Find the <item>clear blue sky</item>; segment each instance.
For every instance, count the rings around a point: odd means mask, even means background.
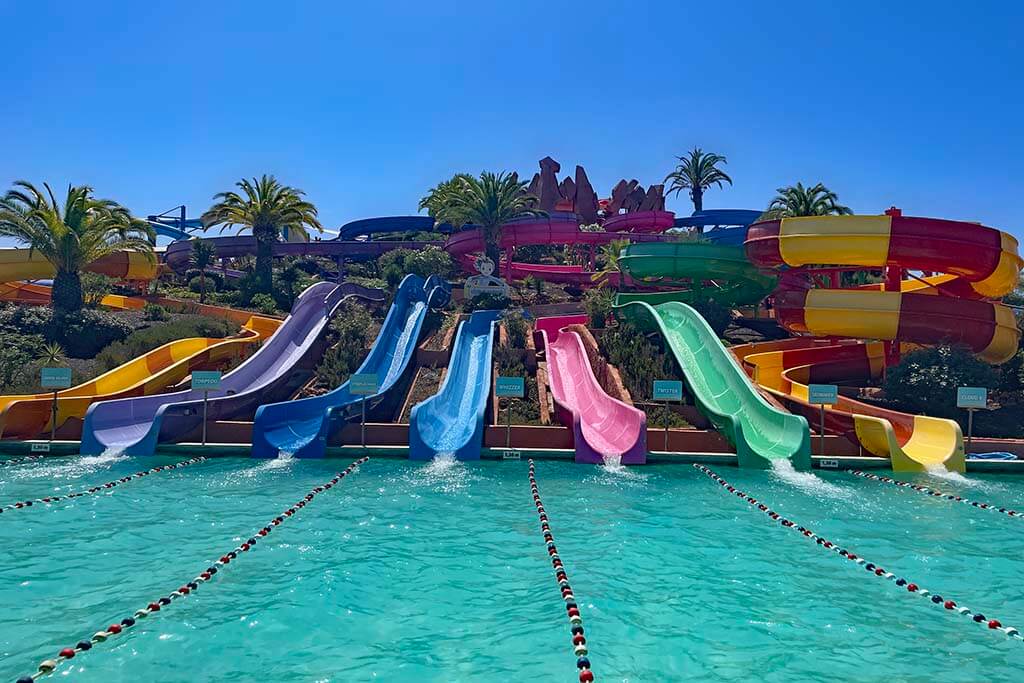
[[[197,216],[215,194],[243,176],[267,172],[306,190],[330,228],[359,217],[413,213],[424,190],[455,171],[514,170],[529,176],[540,158],[551,154],[569,171],[581,162],[602,196],[622,176],[658,183],[673,166],[673,157],[696,145],[725,154],[735,186],[708,194],[707,207],[764,208],[776,187],[798,181],[823,181],[857,212],[876,213],[895,203],[911,214],[977,220],[1024,236],[1024,59],[1019,38],[1024,16],[1020,3],[770,3],[474,2],[128,2],[70,3],[41,1],[0,4],[3,151],[0,157],[1,186],[19,178],[55,184],[86,183],[142,215],[183,203]],[[681,196],[668,206],[689,214],[689,201]]]

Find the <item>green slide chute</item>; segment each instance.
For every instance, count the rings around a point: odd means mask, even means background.
[[[762,273],[748,261],[742,247],[688,242],[654,242],[633,244],[621,250],[618,261],[620,269],[639,284],[686,287],[681,291],[634,294],[622,294],[621,302],[642,301],[655,305],[673,301],[691,302],[701,300],[712,300],[724,305],[749,304],[756,303],[772,292],[776,284],[776,277]]]
[[[740,467],[766,468],[775,460],[789,460],[796,469],[810,469],[810,437],[806,419],[776,409],[763,398],[702,316],[694,309],[683,303],[671,302],[653,306],[640,301],[624,302],[616,298],[616,315],[646,330],[657,330],[662,334],[684,376],[685,380],[698,408],[735,447]]]

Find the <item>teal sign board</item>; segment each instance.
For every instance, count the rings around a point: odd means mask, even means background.
[[[817,405],[832,405],[838,402],[838,387],[834,385],[812,384],[808,386],[808,402]]]
[[[71,368],[41,368],[41,386],[44,388],[58,389],[71,387],[72,373]]]
[[[957,407],[969,409],[985,409],[987,406],[987,389],[983,387],[957,387]]]
[[[497,378],[495,392],[497,397],[509,397],[522,398],[525,393],[525,383],[523,377],[512,377],[500,376]]]
[[[362,374],[353,374],[349,380],[349,390],[353,395],[362,396],[372,395],[379,392],[379,385],[377,373],[364,373]]]
[[[653,400],[657,401],[678,402],[682,402],[683,390],[682,382],[677,380],[654,380],[653,385]]]
[[[222,373],[219,371],[193,371],[191,374],[191,388],[195,389],[208,391],[220,389]]]

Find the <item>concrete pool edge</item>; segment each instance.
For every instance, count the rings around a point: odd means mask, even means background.
[[[80,441],[0,441],[0,456],[18,457],[31,456],[67,456],[79,454]],[[160,445],[155,453],[168,456],[201,454],[207,457],[249,457],[251,446],[245,443],[223,444],[178,443]],[[690,464],[697,463],[736,466],[738,458],[733,453],[689,453],[652,451],[647,454],[647,464]],[[573,449],[520,449],[484,448],[481,453],[481,460],[521,460],[526,459],[574,461],[575,453]],[[842,456],[812,456],[813,469],[841,471],[848,469],[890,469],[888,460],[876,457]],[[348,445],[327,448],[327,458],[340,458],[364,455],[380,458],[408,459],[408,446],[368,446]],[[967,472],[986,473],[1007,473],[1024,474],[1024,460],[1015,461],[967,459]],[[37,450],[44,444],[49,444],[49,451]]]

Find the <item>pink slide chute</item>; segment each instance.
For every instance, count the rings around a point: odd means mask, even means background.
[[[644,464],[646,460],[646,416],[644,412],[609,396],[602,388],[595,376],[582,340],[578,333],[563,328],[581,321],[579,315],[553,318],[542,318],[537,321],[537,328],[545,350],[550,386],[560,419],[572,427],[577,462],[601,464],[608,458],[621,458],[621,464]]]

